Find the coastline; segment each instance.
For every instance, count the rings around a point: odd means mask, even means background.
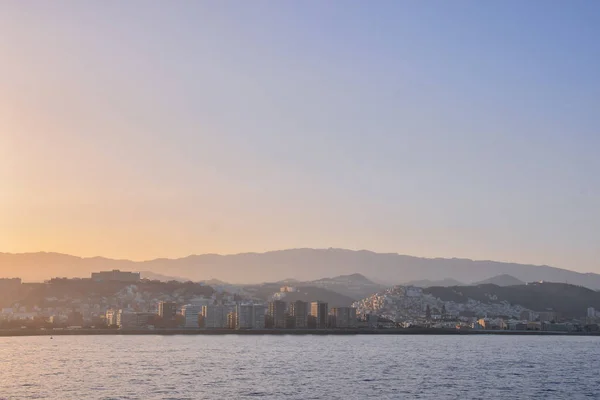
[[[78,336],[93,335],[219,335],[314,335],[318,336],[339,335],[463,335],[546,336],[600,336],[600,332],[572,332],[538,331],[484,330],[468,330],[421,328],[395,329],[290,329],[233,330],[229,329],[195,329],[156,329],[152,330],[146,329],[129,330],[109,329],[34,330],[30,329],[0,330],[0,337],[49,336],[65,336],[74,335]]]

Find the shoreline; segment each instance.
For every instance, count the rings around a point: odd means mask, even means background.
[[[477,335],[532,336],[600,336],[600,332],[567,332],[545,331],[475,330],[440,329],[430,328],[384,329],[291,329],[250,329],[244,330],[222,329],[195,329],[132,329],[128,330],[110,329],[37,330],[30,329],[0,330],[0,337],[49,336],[85,336],[108,335],[164,335],[168,336],[177,335],[274,335],[278,336],[287,335],[314,335],[318,336],[341,335]]]

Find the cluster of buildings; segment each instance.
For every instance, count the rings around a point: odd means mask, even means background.
[[[296,301],[288,303],[281,300],[274,300],[266,304],[245,303],[229,304],[215,304],[213,299],[197,299],[192,303],[179,306],[175,301],[159,301],[155,312],[140,312],[124,309],[110,309],[106,311],[105,318],[107,326],[115,326],[121,329],[140,329],[162,327],[169,328],[244,329],[332,329],[358,328],[358,322],[356,309],[352,307],[334,307],[329,309],[327,302],[312,302]]]
[[[353,304],[361,315],[373,313],[396,322],[413,326],[422,324],[425,320],[438,322],[451,318],[470,323],[474,322],[478,316],[497,315],[510,316],[518,319],[520,313],[527,310],[523,307],[505,302],[482,302],[471,299],[463,303],[441,300],[428,293],[424,292],[422,288],[413,286],[396,286],[374,294]]]
[[[284,286],[266,303],[258,297],[218,290],[199,284],[140,280],[140,273],[114,270],[94,273],[87,279],[67,279],[55,278],[43,283],[23,284],[20,279],[0,279],[0,328],[31,327],[71,327],[137,329],[187,328],[192,329],[301,329],[408,328],[412,327],[458,329],[534,331],[575,331],[594,326],[598,329],[600,312],[592,307],[587,308],[585,319],[562,321],[554,310],[534,311],[494,299],[488,303],[471,300],[460,303],[441,300],[415,286],[397,286],[372,295],[349,306],[330,308],[326,301],[285,301],[289,294],[298,292],[296,287]]]
[[[490,298],[491,302],[487,303],[470,299],[463,303],[442,300],[424,292],[421,288],[412,286],[397,286],[375,294],[353,304],[360,315],[374,314],[394,322],[400,328],[418,327],[456,329],[539,331],[571,332],[582,330],[586,327],[597,325],[600,320],[600,314],[592,307],[588,308],[586,320],[574,320],[564,321],[560,319],[558,314],[554,310],[533,311],[517,305],[506,302],[498,302],[496,298]]]
[[[234,295],[216,291],[206,285],[186,283],[149,281],[140,279],[140,273],[114,270],[92,273],[90,278],[53,278],[43,283],[22,283],[20,279],[0,279],[0,329],[7,328],[13,329],[21,327],[48,328],[90,327],[99,328],[109,325],[126,326],[143,326],[157,324],[157,314],[156,305],[162,301],[180,304],[190,304],[199,299],[203,302],[213,303],[217,301],[234,302]]]

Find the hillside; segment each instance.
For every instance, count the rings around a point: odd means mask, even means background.
[[[428,293],[444,301],[453,301],[457,303],[466,303],[469,298],[486,303],[498,303],[506,301],[514,305],[519,305],[535,311],[542,311],[551,309],[569,317],[585,317],[587,308],[591,307],[600,308],[600,292],[594,291],[584,287],[560,283],[534,283],[525,285],[503,287],[490,284],[471,286],[445,287],[432,287],[423,289],[423,293]]]
[[[600,290],[600,274],[582,273],[551,267],[489,261],[476,261],[465,259],[430,259],[400,255],[338,249],[293,249],[263,253],[249,253],[225,256],[212,254],[196,255],[178,259],[162,259],[140,262],[102,258],[83,258],[53,253],[0,254],[0,276],[19,277],[28,282],[44,280],[54,276],[75,277],[88,277],[92,271],[112,269],[147,271],[170,276],[176,276],[197,281],[216,279],[227,282],[240,284],[247,283],[272,282],[292,277],[304,282],[316,280],[326,276],[346,275],[359,273],[378,283],[388,286],[416,280],[437,280],[441,277],[448,277],[463,282],[475,282],[494,276],[507,274],[526,282],[539,281],[564,282]]]
[[[367,296],[384,288],[386,286],[375,283],[361,274],[355,273],[356,274],[344,275],[331,278],[325,278],[303,283],[298,282],[293,285],[298,286],[313,286],[323,288],[338,293],[356,300]]]

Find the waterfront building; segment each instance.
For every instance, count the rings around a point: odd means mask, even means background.
[[[317,301],[311,303],[310,314],[314,319],[316,329],[323,329],[327,328],[328,318],[328,303]]]
[[[294,327],[302,329],[307,327],[308,303],[300,300],[290,303],[290,314],[294,320]]]
[[[286,314],[286,302],[279,300],[275,300],[268,303],[268,314],[271,322],[274,328],[285,328]]]
[[[358,324],[356,312],[356,308],[352,307],[336,307],[332,309],[332,327],[339,328],[356,328]]]
[[[227,327],[228,323],[228,313],[230,312],[229,307],[221,305],[211,305],[207,306],[202,306],[202,315],[203,327],[209,329],[222,329]]]
[[[263,305],[259,305],[255,304],[253,307],[254,317],[254,322],[253,320],[254,325],[254,329],[264,329],[265,327],[265,321],[266,307]]]
[[[175,320],[177,313],[177,305],[175,302],[161,301],[158,306],[158,315],[165,321],[171,321]]]
[[[249,329],[253,328],[253,323],[254,315],[253,304],[238,304],[236,307],[236,324],[235,329]]]
[[[184,328],[199,328],[199,316],[202,311],[202,307],[195,305],[189,304],[181,307],[181,314],[184,318]]]
[[[154,313],[146,312],[135,312],[127,310],[119,309],[116,315],[116,325],[121,329],[134,329],[147,328],[152,321],[155,315]]]

